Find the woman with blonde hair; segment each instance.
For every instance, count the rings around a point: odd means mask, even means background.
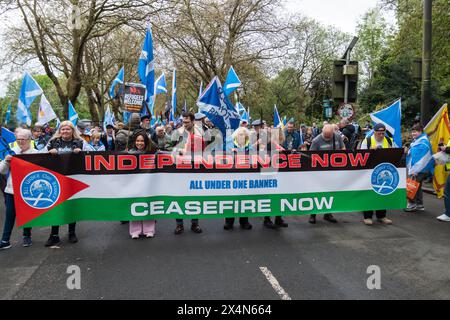
[[[63,121],[60,125],[55,134],[50,140],[45,149],[49,153],[52,155],[67,153],[79,153],[82,151],[90,151],[89,147],[82,139],[71,121]],[[51,233],[49,238],[45,245],[47,247],[57,246],[60,242],[59,233],[59,226],[52,226]],[[69,224],[69,243],[77,243],[78,241],[75,233],[76,222]]]

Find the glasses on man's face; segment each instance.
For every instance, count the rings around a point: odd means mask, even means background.
[[[30,139],[16,139],[17,142],[23,142],[30,141]]]
[[[380,131],[375,131],[375,133],[381,135],[381,134],[385,134],[385,131],[383,130],[378,130]]]

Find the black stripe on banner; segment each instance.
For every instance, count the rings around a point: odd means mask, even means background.
[[[403,149],[380,149],[376,150],[363,150],[359,152],[337,151],[319,151],[315,152],[309,151],[297,153],[279,153],[271,155],[234,155],[208,156],[203,164],[200,160],[203,157],[196,157],[197,161],[195,165],[189,157],[174,156],[170,154],[136,154],[105,152],[83,152],[79,154],[65,154],[57,155],[43,154],[21,155],[17,157],[34,164],[64,175],[76,175],[80,174],[87,175],[153,173],[159,172],[174,173],[204,173],[209,172],[222,173],[278,171],[283,172],[363,170],[368,169],[373,169],[381,163],[390,163],[399,168],[406,167],[402,160]],[[252,163],[257,163],[254,168]]]

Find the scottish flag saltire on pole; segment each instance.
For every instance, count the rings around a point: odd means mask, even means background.
[[[111,98],[116,98],[115,89],[118,83],[119,84],[123,84],[124,82],[124,67],[122,67],[114,80],[113,79],[112,85],[111,85],[109,94]]]
[[[7,155],[14,155],[14,153],[11,149],[9,145],[11,143],[15,142],[16,138],[13,132],[12,132],[6,128],[2,127],[1,129],[0,142],[0,160],[4,160]]]
[[[370,114],[371,119],[375,124],[380,123],[384,124],[387,130],[392,134],[393,138],[393,147],[402,147],[401,126],[401,98],[387,108],[377,112]]]
[[[114,126],[115,124],[115,119],[114,115],[111,111],[109,106],[108,106],[106,111],[105,112],[103,124],[104,131],[106,132],[106,127],[107,125],[111,125]]]
[[[282,121],[284,128],[287,124],[287,116],[284,116]]]
[[[18,119],[18,124],[24,123],[30,126],[31,124],[32,118],[31,114],[30,107],[34,100],[44,92],[39,85],[32,77],[29,73],[25,73],[22,83],[18,101],[18,107],[16,115],[17,121]]]
[[[59,118],[56,118],[56,125],[55,129],[58,130],[60,126],[61,122]]]
[[[278,128],[282,126],[282,124],[277,108],[276,104],[274,107],[274,128]]]
[[[129,122],[129,119],[131,115],[131,112],[124,111],[123,114],[123,123],[126,124]]]
[[[173,116],[174,115],[177,109],[177,86],[176,77],[177,73],[175,69],[173,70],[172,85],[172,89],[171,110],[171,116],[173,112]],[[172,119],[171,121],[173,121]]]
[[[69,114],[68,112],[69,117],[69,121],[71,121],[74,126],[76,126],[78,121],[78,115],[73,105],[69,99],[68,105],[69,103]]]
[[[247,111],[244,110],[244,112],[241,117],[241,122],[245,122],[244,121],[248,123],[250,122],[249,120],[249,116],[247,112]]]
[[[241,114],[246,111],[244,106],[241,104],[243,103],[237,102],[236,107],[236,111],[240,114]]]
[[[141,53],[139,60],[138,70],[139,76],[141,83],[145,85],[147,89],[147,102],[154,94],[154,87],[155,73],[154,66],[153,45],[151,25],[148,24],[146,35]]]
[[[166,94],[168,93],[166,81],[165,75],[163,72],[160,77],[156,80],[155,85],[155,96],[158,94]]]
[[[197,104],[201,113],[205,114],[218,129],[222,132],[225,137],[228,131],[229,132],[238,128],[240,123],[240,116],[225,94],[221,84],[219,78],[216,76],[207,87],[200,98],[198,99]]]
[[[7,108],[7,110],[5,116],[5,120],[4,122],[6,126],[10,121],[12,106],[12,104],[10,103]]]
[[[1,130],[1,136],[8,144],[16,141],[16,138],[14,133],[8,129],[4,127],[2,127]]]
[[[242,84],[233,67],[234,66],[231,66],[228,73],[226,80],[224,84],[224,91],[226,96],[228,96],[233,92],[239,88]]]

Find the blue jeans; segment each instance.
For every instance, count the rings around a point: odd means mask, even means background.
[[[449,175],[446,181],[446,183],[444,191],[444,198],[445,210],[445,214],[450,217],[450,175]]]
[[[6,210],[6,214],[2,239],[2,242],[9,242],[15,222],[16,215],[14,201],[14,197],[12,194],[4,193]],[[23,232],[23,236],[31,237],[31,228],[24,228]]]

